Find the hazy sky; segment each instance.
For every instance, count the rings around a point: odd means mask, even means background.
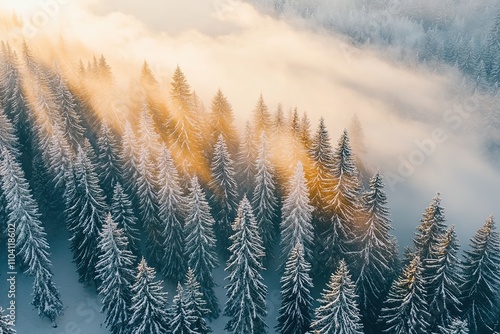
[[[166,89],[174,67],[180,65],[192,86],[208,106],[216,89],[221,88],[228,98],[240,123],[248,117],[261,92],[272,111],[281,102],[287,111],[291,106],[308,112],[315,128],[320,116],[325,116],[334,144],[353,115],[357,114],[364,128],[369,163],[387,175],[398,174],[398,167],[411,159],[419,164],[403,181],[387,188],[397,235],[402,245],[408,243],[424,209],[437,191],[441,192],[450,225],[455,223],[463,244],[491,213],[499,213],[497,195],[500,185],[500,173],[484,161],[479,149],[478,136],[468,128],[475,118],[467,116],[454,92],[458,83],[456,73],[434,74],[422,69],[408,69],[385,60],[384,54],[353,48],[342,38],[309,26],[299,20],[292,22],[278,21],[257,11],[248,4],[238,1],[198,1],[148,0],[136,1],[60,0],[32,1],[4,0],[0,5],[5,10],[15,9],[35,28],[27,32],[26,28],[9,33],[10,38],[24,34],[29,40],[62,34],[67,41],[80,41],[89,51],[106,56],[120,82],[126,87],[130,76],[137,75],[143,60],[148,60]],[[88,60],[89,54],[75,52],[74,58]],[[421,147],[429,153],[423,153],[416,142],[428,144]]]

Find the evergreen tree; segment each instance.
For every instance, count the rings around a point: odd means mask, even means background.
[[[302,119],[301,117],[300,128],[300,138],[303,144],[306,149],[310,149],[312,144],[312,142],[310,130],[310,122],[309,120],[306,112],[304,112]]]
[[[288,193],[283,202],[282,213],[282,219],[280,227],[281,233],[281,255],[283,264],[289,256],[291,250],[298,245],[302,245],[304,249],[304,257],[309,262],[313,260],[312,255],[312,250],[314,238],[313,228],[311,223],[313,207],[309,203],[309,195],[302,165],[300,162],[296,166],[294,175],[289,182],[288,187]]]
[[[8,315],[3,315],[3,311],[4,311],[0,306],[0,333],[5,334],[16,334],[17,332],[14,327]]]
[[[22,267],[27,274],[34,277],[33,288],[33,299],[32,303],[38,310],[39,315],[47,317],[55,326],[55,319],[64,312],[58,289],[52,281],[53,275],[51,269],[52,265],[49,256],[49,246],[46,239],[46,234],[40,218],[38,206],[33,197],[23,171],[20,165],[6,148],[3,148],[0,163],[0,174],[1,186],[6,202],[6,210],[8,214],[7,224],[15,227],[16,241],[15,245],[17,256],[20,260]]]
[[[271,124],[272,124],[271,119],[271,115],[265,102],[263,98],[262,93],[258,100],[255,108],[253,113],[254,121],[253,123],[255,127],[255,135],[260,136],[262,132],[265,132],[268,136]]]
[[[0,106],[0,150],[6,149],[16,158],[20,156],[19,143],[17,138],[15,129],[10,120],[6,115],[3,108]]]
[[[190,189],[190,193],[187,199],[188,205],[185,222],[186,239],[185,244],[186,257],[188,258],[188,265],[193,271],[197,280],[201,286],[201,290],[210,312],[209,315],[212,318],[217,318],[220,312],[217,299],[214,292],[215,283],[212,274],[212,270],[218,266],[218,262],[216,250],[216,241],[213,229],[215,222],[210,213],[210,208],[206,200],[205,195],[198,182],[197,177],[193,177]]]
[[[467,320],[453,319],[450,324],[446,327],[440,327],[440,333],[443,334],[469,334],[469,330]]]
[[[135,282],[132,287],[132,303],[131,310],[132,314],[129,323],[128,331],[132,334],[160,334],[169,333],[169,324],[171,320],[168,314],[167,293],[163,292],[162,281],[155,281],[156,273],[154,269],[148,266],[146,262],[143,258],[139,264]]]
[[[206,334],[212,332],[211,328],[207,324],[204,318],[210,311],[206,308],[206,302],[201,291],[201,287],[196,278],[193,270],[189,268],[186,275],[185,291],[186,295],[186,308],[191,314],[193,318],[193,323],[192,328],[196,333],[201,334]]]
[[[184,277],[186,271],[184,231],[184,214],[186,209],[178,174],[169,151],[164,146],[158,160],[157,168],[158,172],[159,190],[158,194],[159,210],[159,217],[164,227],[162,234],[163,245],[162,250],[163,254],[161,262],[162,266],[161,273],[168,279],[175,281],[181,281]]]
[[[210,132],[211,138],[210,142],[212,147],[214,147],[220,135],[222,135],[228,147],[228,150],[231,155],[235,156],[238,150],[239,140],[237,131],[234,122],[234,117],[231,105],[220,89],[219,89],[212,100],[212,106],[209,120],[210,124]]]
[[[362,223],[359,243],[361,247],[358,256],[360,266],[356,276],[356,289],[360,302],[360,308],[364,317],[365,328],[368,331],[374,327],[382,302],[390,286],[391,281],[395,273],[397,259],[397,255],[396,251],[397,247],[395,238],[390,233],[391,229],[391,221],[389,217],[389,210],[387,206],[387,199],[380,173],[377,173],[370,181],[370,186],[369,191],[365,193],[362,199],[362,204],[365,215],[362,216],[361,224]]]
[[[100,178],[100,183],[102,188],[108,199],[108,202],[110,202],[114,190],[117,183],[120,182],[119,147],[119,142],[112,130],[106,122],[102,122],[98,135],[97,145],[98,149],[97,156],[98,154],[97,165]]]
[[[228,299],[225,306],[224,314],[230,318],[224,329],[232,333],[239,333],[258,334],[266,333],[266,328],[265,317],[267,314],[265,297],[267,293],[267,287],[263,284],[263,279],[260,273],[263,269],[261,261],[264,254],[264,250],[262,246],[262,240],[258,232],[258,227],[249,202],[245,196],[240,203],[238,209],[238,213],[233,225],[234,234],[231,237],[232,244],[229,249],[231,253],[226,270],[230,273],[227,279],[230,283],[226,286]]]
[[[137,227],[137,219],[133,211],[132,203],[127,195],[124,191],[120,183],[116,183],[114,190],[110,208],[113,220],[123,232],[124,237],[126,237],[128,242],[126,248],[137,258],[140,254],[140,233]]]
[[[198,333],[193,329],[195,318],[192,313],[188,310],[187,306],[184,292],[182,287],[179,282],[177,286],[177,294],[174,296],[170,312],[172,317],[170,324],[172,334],[194,334]]]
[[[59,126],[54,126],[48,148],[48,164],[47,168],[52,180],[52,182],[56,190],[63,192],[67,182],[70,182],[71,174],[73,173],[75,156],[70,145],[64,136]]]
[[[384,328],[384,333],[399,334],[423,334],[428,333],[428,320],[430,316],[428,312],[428,305],[425,300],[423,282],[422,271],[419,257],[416,255],[403,271],[401,275],[392,285],[385,303],[385,307],[382,309],[380,320]]]
[[[121,140],[121,149],[119,159],[120,157],[121,170],[124,190],[125,190],[133,202],[135,207],[137,206],[136,202],[138,201],[137,194],[138,190],[136,181],[139,177],[139,173],[138,170],[141,159],[141,149],[138,144],[138,140],[128,120],[125,124]]]
[[[128,333],[129,310],[131,305],[131,288],[134,278],[134,271],[133,266],[135,259],[133,255],[128,249],[128,242],[126,237],[123,232],[113,220],[111,214],[108,214],[102,229],[98,246],[100,253],[96,266],[97,278],[100,284],[98,291],[102,298],[102,307],[101,311],[105,314],[105,323],[112,334],[124,334]]]
[[[242,196],[253,192],[256,172],[255,161],[257,157],[257,146],[254,138],[255,134],[249,122],[247,121],[243,137],[240,141],[236,162],[236,167],[238,183],[241,197]]]
[[[456,256],[459,246],[453,225],[442,235],[437,238],[437,241],[432,250],[432,256],[423,263],[426,269],[424,285],[428,299],[430,317],[430,330],[435,331],[439,328],[448,326],[455,317],[459,316],[461,307],[460,296],[461,293],[460,286],[463,281],[460,264]]]
[[[313,287],[313,283],[309,273],[311,268],[308,262],[304,258],[302,246],[297,244],[291,252],[286,263],[284,273],[281,279],[281,305],[279,311],[277,330],[282,334],[301,334],[305,333],[309,330],[312,319],[312,306],[314,301],[311,295],[311,291]]]
[[[226,250],[229,243],[229,238],[231,234],[231,224],[235,218],[237,206],[237,185],[235,179],[235,174],[232,160],[230,156],[223,136],[220,134],[214,149],[214,153],[211,167],[212,179],[209,184],[211,195],[210,199],[212,204],[212,211],[216,222],[215,229],[217,235],[217,239],[222,249]]]
[[[499,268],[500,258],[500,238],[498,233],[495,229],[495,224],[493,216],[490,216],[483,227],[476,232],[470,243],[470,249],[465,251],[463,263],[464,282],[461,287],[462,295],[462,302],[471,334],[487,333],[491,333],[498,318],[500,311],[500,272]]]
[[[91,162],[85,151],[80,146],[75,163],[74,180],[68,184],[65,192],[67,224],[70,232],[71,247],[81,282],[88,284],[94,282],[95,276],[95,268],[97,261],[99,232],[103,224],[105,217],[105,202],[103,194],[98,182],[98,178]]]
[[[139,146],[146,148],[150,156],[149,158],[153,160],[160,156],[162,149],[161,143],[161,139],[159,135],[156,131],[154,121],[152,117],[148,106],[146,102],[144,102],[142,108],[139,120]]]
[[[262,237],[266,255],[265,259],[269,259],[276,240],[278,230],[277,217],[278,202],[276,195],[276,182],[274,178],[274,169],[269,160],[268,144],[265,134],[262,133],[260,146],[258,156],[256,162],[257,172],[255,182],[255,188],[253,193],[252,204],[259,229],[259,232]]]
[[[319,301],[320,306],[316,310],[312,327],[320,333],[329,334],[363,334],[363,327],[360,317],[360,312],[356,301],[357,297],[354,284],[345,263],[342,259],[336,272],[331,276],[330,280]]]
[[[137,195],[139,207],[139,216],[147,236],[147,249],[150,260],[156,264],[161,263],[162,253],[163,237],[162,239],[163,225],[159,216],[159,206],[157,188],[157,181],[153,173],[154,165],[149,156],[147,148],[142,147],[140,157],[139,164],[137,169],[138,173],[138,177],[136,181],[137,189]]]

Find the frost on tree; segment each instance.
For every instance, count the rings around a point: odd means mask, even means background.
[[[133,254],[128,249],[128,241],[123,232],[113,220],[109,213],[101,230],[98,247],[100,252],[96,266],[97,279],[100,283],[98,288],[98,292],[101,296],[102,307],[101,310],[105,315],[105,324],[112,334],[127,334],[131,303],[132,294],[131,289],[134,279],[134,264],[136,260]]]
[[[206,200],[205,195],[198,182],[197,177],[193,177],[187,200],[187,209],[185,221],[185,231],[186,235],[185,248],[188,267],[191,267],[197,280],[200,283],[202,292],[210,312],[208,316],[211,318],[218,318],[220,311],[217,298],[214,292],[215,283],[212,274],[212,270],[218,266],[218,260],[216,250],[216,239],[213,229],[215,222],[211,215],[209,206]]]
[[[256,136],[260,136],[263,131],[266,135],[270,135],[269,130],[270,132],[272,122],[271,121],[271,115],[265,102],[262,95],[261,93],[258,100],[253,113],[253,123],[255,128],[254,132]]]
[[[259,229],[259,232],[263,240],[263,244],[266,254],[265,261],[270,258],[277,239],[278,229],[277,217],[278,201],[276,194],[276,182],[274,176],[274,169],[269,160],[269,156],[267,139],[264,133],[262,133],[260,146],[256,163],[256,167],[255,188],[253,193],[252,204]]]
[[[52,280],[53,275],[51,269],[52,265],[49,256],[49,247],[43,225],[41,221],[38,206],[33,197],[21,166],[5,147],[0,162],[0,174],[1,186],[5,199],[8,216],[7,223],[15,226],[16,241],[15,245],[17,256],[25,273],[34,277],[32,298],[32,303],[38,310],[39,315],[46,317],[55,325],[56,318],[63,313],[63,307],[58,289]]]
[[[225,327],[225,329],[231,333],[237,334],[241,333],[256,334],[261,334],[266,333],[266,327],[265,318],[267,314],[266,305],[266,300],[267,288],[264,283],[260,272],[263,270],[262,263],[262,259],[264,252],[256,221],[250,204],[245,196],[240,203],[237,216],[232,226],[235,233],[231,236],[232,244],[229,249],[231,254],[227,264],[226,271],[230,273],[227,279],[230,283],[226,286],[228,299],[225,306],[224,314],[230,318]]]
[[[363,327],[357,302],[357,296],[355,292],[355,286],[351,279],[350,275],[345,262],[341,259],[338,269],[331,277],[326,289],[323,292],[319,301],[319,306],[315,311],[314,320],[312,324],[313,329],[322,334],[363,334]]]
[[[79,276],[79,280],[86,284],[90,284],[94,282],[95,278],[95,268],[97,261],[99,232],[104,222],[105,216],[105,201],[103,193],[99,185],[97,176],[93,166],[85,151],[80,146],[75,163],[74,180],[68,184],[65,192],[67,225],[70,232],[71,247]]]
[[[428,333],[428,320],[430,317],[428,304],[426,303],[425,296],[420,258],[416,255],[411,262],[407,265],[400,276],[392,285],[381,313],[380,322],[384,329],[383,332],[393,334],[421,334]]]
[[[209,314],[208,308],[202,292],[201,291],[201,286],[196,279],[194,272],[191,268],[188,268],[185,281],[185,292],[186,296],[185,299],[187,309],[193,317],[193,321],[192,328],[196,333],[201,334],[206,334],[212,332],[211,328],[207,324],[204,318],[206,316]]]
[[[493,216],[490,216],[482,228],[478,230],[471,240],[469,249],[464,252],[463,269],[464,267],[464,283],[461,287],[463,308],[472,334],[487,333],[492,332],[498,321],[498,316],[500,312],[500,238],[496,228]]]
[[[283,202],[282,211],[282,220],[280,225],[281,241],[281,258],[284,264],[290,253],[297,245],[301,245],[304,250],[304,257],[310,263],[313,259],[312,250],[314,238],[313,228],[311,223],[313,207],[310,205],[309,194],[302,165],[299,161],[296,166],[294,174],[288,183],[287,194]]]
[[[16,334],[17,332],[14,327],[11,323],[11,321],[8,315],[4,315],[3,312],[4,309],[2,307],[0,314],[0,333],[3,334]]]
[[[156,273],[154,269],[148,266],[146,262],[143,258],[139,264],[137,274],[132,289],[131,316],[128,327],[129,334],[160,334],[169,333],[171,319],[168,313],[167,293],[163,291],[162,282],[155,280]]]
[[[311,295],[313,284],[310,274],[311,266],[304,258],[303,250],[301,245],[297,245],[291,252],[285,265],[284,273],[281,279],[281,305],[279,311],[278,324],[276,328],[280,334],[300,334],[305,333],[309,330],[312,319],[313,310],[312,306],[314,301]]]
[[[159,135],[156,131],[155,124],[150,112],[148,105],[144,102],[142,106],[141,115],[140,113],[138,130],[139,136],[139,146],[146,148],[151,157],[148,157],[154,161],[160,156],[162,150],[161,139]]]
[[[435,245],[433,245],[429,259],[424,260],[424,266],[425,270],[424,275],[425,280],[424,285],[426,291],[429,308],[429,312],[432,316],[429,320],[430,324],[430,330],[434,331],[441,327],[447,327],[452,321],[456,317],[460,316],[462,305],[460,301],[461,293],[460,287],[463,281],[462,268],[459,261],[456,256],[459,248],[457,237],[453,225],[442,235],[438,237]]]
[[[140,254],[140,232],[137,225],[137,219],[134,213],[132,203],[119,182],[115,186],[111,203],[110,209],[112,216],[112,220],[117,223],[119,228],[122,229],[124,235],[127,239],[127,249],[131,251],[137,258]]]
[[[171,320],[170,325],[171,329],[170,333],[175,334],[198,334],[193,328],[195,318],[192,313],[188,310],[186,301],[186,297],[183,289],[180,283],[177,286],[177,292],[173,299],[171,309],[170,308]]]
[[[226,250],[229,245],[229,238],[231,234],[231,225],[236,215],[237,205],[237,184],[235,180],[234,164],[229,154],[228,148],[221,133],[215,146],[211,167],[212,178],[208,185],[211,192],[210,201],[212,205],[213,216],[216,222],[215,229],[218,243],[222,250]]]
[[[237,130],[234,124],[234,116],[232,108],[229,102],[220,89],[219,89],[212,100],[211,111],[209,116],[210,142],[213,149],[220,135],[222,135],[227,144],[229,153],[234,157],[236,156],[239,144],[239,140]]]
[[[453,319],[452,319],[451,323],[446,327],[439,327],[440,333],[445,334],[468,334],[470,333],[468,325],[467,320],[461,320],[457,318]]]
[[[256,171],[255,161],[258,153],[257,144],[255,138],[255,133],[250,123],[247,121],[245,128],[244,133],[241,139],[236,160],[236,171],[239,190],[241,196],[250,194],[253,190],[254,186]]]
[[[141,149],[138,143],[137,137],[130,123],[126,121],[121,139],[121,149],[119,157],[120,159],[120,170],[122,174],[123,186],[135,206],[138,200],[137,195],[137,185],[136,181],[138,178],[139,171],[138,170],[141,159]]]
[[[356,257],[358,259],[359,269],[355,272],[356,282],[356,291],[359,296],[359,302],[361,311],[364,316],[365,329],[369,331],[374,327],[383,300],[389,288],[397,266],[397,246],[395,237],[389,233],[392,229],[387,204],[387,199],[380,173],[377,173],[370,181],[370,185],[369,189],[362,197],[363,214],[360,219],[361,226],[360,227],[361,233],[357,242],[360,246],[360,250]]]
[[[162,147],[157,166],[159,189],[158,193],[159,213],[159,219],[163,225],[162,238],[163,242],[161,263],[161,271],[164,277],[174,282],[182,281],[184,277],[186,270],[185,250],[184,217],[186,210],[186,204],[183,195],[179,177],[170,153],[166,147]]]
[[[121,182],[119,158],[120,150],[118,139],[112,129],[106,122],[102,122],[98,135],[97,142],[97,160],[98,164],[97,165],[99,173],[101,186],[108,199],[108,204],[113,196],[113,192],[117,183]]]

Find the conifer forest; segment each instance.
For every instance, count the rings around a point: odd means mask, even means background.
[[[363,0],[240,0],[180,1],[8,0],[0,2],[0,334],[381,334],[500,334],[500,239],[495,214],[500,215],[500,0],[467,1]]]

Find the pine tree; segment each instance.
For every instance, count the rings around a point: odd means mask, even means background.
[[[234,122],[234,115],[230,104],[220,89],[219,89],[212,100],[211,112],[209,118],[210,126],[211,144],[213,148],[221,134],[228,146],[228,150],[231,155],[235,156],[238,150],[239,140],[237,131]]]
[[[194,334],[198,333],[193,329],[195,318],[192,313],[188,309],[186,303],[185,295],[182,287],[180,283],[177,286],[177,294],[174,296],[170,312],[172,317],[170,324],[172,334]]]
[[[237,185],[235,179],[235,174],[232,160],[230,156],[223,136],[220,134],[214,149],[214,153],[211,167],[212,179],[208,185],[211,191],[210,199],[212,206],[212,211],[216,222],[215,229],[217,235],[217,239],[222,249],[226,250],[229,243],[229,238],[231,234],[231,224],[235,217],[237,206]]]
[[[169,324],[171,320],[168,314],[167,293],[163,292],[162,281],[155,281],[156,273],[154,269],[148,266],[146,262],[143,258],[139,264],[135,282],[132,287],[132,303],[131,310],[132,314],[129,323],[128,329],[130,334],[160,334],[169,333]]]
[[[163,237],[162,239],[163,225],[159,216],[159,206],[157,188],[157,180],[153,174],[154,166],[146,148],[142,147],[140,156],[139,165],[137,166],[138,176],[136,183],[139,208],[139,216],[147,236],[147,249],[150,261],[156,264],[161,263],[162,253]]]
[[[133,266],[135,259],[133,255],[128,249],[128,241],[122,229],[118,228],[118,224],[113,221],[111,214],[108,214],[101,232],[98,247],[100,252],[96,266],[97,280],[101,282],[98,291],[102,298],[102,306],[101,311],[106,315],[105,322],[111,333],[116,334],[124,334],[128,333],[129,310],[131,305],[131,289],[134,278],[134,271]]]
[[[365,138],[362,126],[360,121],[356,113],[352,118],[349,127],[349,131],[353,152],[355,152],[354,157],[355,164],[359,172],[360,181],[363,185],[367,185],[369,183],[370,173],[363,159],[366,155],[367,151],[365,143]]]
[[[276,328],[280,334],[301,334],[305,333],[309,330],[312,319],[312,306],[314,301],[311,295],[311,291],[313,287],[313,283],[309,273],[311,268],[309,263],[305,260],[301,245],[297,245],[291,252],[286,263],[284,273],[281,279],[281,305],[279,311],[278,324]]]
[[[70,234],[71,247],[81,282],[88,284],[94,282],[95,276],[95,267],[97,262],[98,252],[98,242],[99,232],[103,224],[105,217],[105,200],[101,189],[98,183],[98,179],[93,166],[86,152],[80,146],[75,163],[74,181],[68,184],[65,193],[67,223]]]
[[[0,333],[3,334],[16,334],[17,332],[14,327],[8,315],[3,315],[4,310],[0,307]]]
[[[323,334],[363,334],[363,326],[361,322],[360,313],[356,300],[357,296],[355,292],[355,286],[351,279],[350,275],[345,263],[342,259],[337,270],[331,277],[330,280],[319,301],[320,306],[316,309],[312,326],[318,332]]]
[[[265,132],[268,136],[271,124],[272,124],[271,119],[271,115],[265,102],[263,98],[262,93],[258,100],[255,108],[253,113],[254,121],[253,123],[255,127],[255,135],[260,136],[262,132]]]
[[[290,180],[288,186],[288,193],[283,202],[282,213],[282,220],[280,225],[281,241],[281,257],[284,264],[292,249],[298,245],[302,245],[304,249],[304,257],[309,263],[313,260],[312,251],[314,236],[313,228],[311,223],[313,207],[309,203],[309,195],[302,165],[300,162],[296,166],[294,175]]]
[[[385,333],[398,334],[423,334],[428,333],[428,320],[430,316],[428,312],[428,305],[425,300],[421,265],[419,256],[415,256],[403,271],[401,275],[392,285],[387,298],[385,302],[385,306],[382,310],[380,320]]]
[[[258,334],[266,333],[266,328],[265,317],[267,314],[265,297],[267,293],[267,287],[263,284],[263,279],[260,273],[263,269],[261,261],[264,254],[264,250],[262,246],[262,240],[258,232],[258,227],[249,202],[245,196],[240,203],[237,216],[233,224],[234,233],[231,237],[232,244],[229,249],[231,253],[226,269],[230,273],[226,279],[230,282],[226,287],[228,299],[225,306],[224,314],[230,318],[224,329],[232,333],[239,333]]]
[[[3,108],[0,105],[0,150],[6,149],[15,157],[20,157],[19,143],[16,134],[16,132],[13,125],[9,119],[6,115]]]
[[[364,320],[366,331],[374,328],[376,319],[383,300],[390,286],[391,281],[395,274],[397,255],[396,251],[397,247],[395,238],[390,233],[392,228],[387,205],[387,198],[384,189],[384,185],[380,173],[377,173],[370,181],[370,186],[369,191],[365,193],[362,199],[362,204],[365,215],[362,216],[361,225],[362,232],[358,242],[361,247],[358,256],[360,266],[356,276],[356,289],[360,302],[360,308],[364,316]]]
[[[500,310],[500,273],[499,269],[500,257],[500,238],[498,233],[495,229],[495,224],[493,216],[490,216],[483,227],[476,232],[470,243],[470,249],[464,252],[463,268],[464,282],[461,287],[462,295],[462,302],[471,333],[475,334],[492,332]]]
[[[217,318],[220,312],[217,299],[214,292],[215,283],[212,274],[212,270],[218,266],[218,262],[216,250],[216,241],[213,229],[215,222],[210,213],[210,208],[206,200],[205,195],[198,182],[197,177],[193,177],[190,189],[190,193],[187,199],[187,205],[188,205],[185,222],[186,239],[185,244],[186,257],[188,258],[188,265],[193,271],[197,280],[201,286],[201,291],[207,303],[207,307],[210,311],[209,316],[212,318]]]
[[[207,324],[204,318],[210,311],[206,308],[206,302],[201,291],[201,287],[196,278],[193,270],[189,268],[186,275],[185,289],[186,297],[186,306],[187,310],[192,314],[193,320],[192,328],[196,333],[201,334],[206,334],[212,332],[211,328]]]
[[[459,246],[453,225],[442,235],[438,237],[436,242],[431,251],[432,256],[428,259],[424,260],[425,276],[425,281],[424,285],[428,299],[430,317],[430,330],[434,331],[442,327],[446,327],[452,322],[453,318],[460,315],[461,305],[460,299],[461,295],[460,286],[463,280],[461,273],[461,267],[456,256]]]
[[[438,238],[444,234],[446,229],[445,220],[444,209],[441,205],[441,201],[440,194],[437,194],[426,209],[421,220],[421,224],[417,229],[414,239],[414,248],[413,252],[423,260],[430,258],[432,253],[432,248],[436,245]]]
[[[158,172],[159,190],[158,194],[159,212],[159,217],[164,227],[162,233],[163,246],[162,247],[163,256],[160,262],[162,264],[161,271],[166,278],[175,281],[181,281],[184,277],[186,270],[185,249],[184,220],[184,216],[186,209],[178,174],[169,151],[164,146],[158,160],[157,168]]]
[[[137,194],[138,190],[136,181],[139,176],[138,170],[141,159],[141,149],[138,144],[138,140],[128,120],[125,124],[121,140],[121,149],[119,157],[120,159],[121,171],[124,189],[132,200],[135,206],[137,206],[136,202],[138,201]]]
[[[71,147],[58,125],[54,126],[47,150],[48,156],[48,164],[47,168],[52,180],[53,185],[56,191],[64,191],[67,182],[69,182],[74,169],[74,164],[75,156]]]
[[[239,188],[241,197],[242,196],[253,192],[256,172],[255,161],[257,157],[257,147],[255,139],[255,134],[249,122],[247,122],[245,128],[244,134],[240,141],[236,162],[237,179],[239,182]]]
[[[310,130],[310,122],[309,120],[306,112],[304,112],[302,119],[301,117],[300,128],[300,138],[303,144],[306,149],[310,149],[312,144],[312,142]]]
[[[116,183],[114,190],[110,208],[113,220],[123,232],[123,234],[127,239],[128,243],[126,248],[137,258],[140,254],[140,233],[137,227],[137,219],[133,211],[132,203],[127,195],[124,191],[120,183]]]
[[[139,146],[146,148],[150,156],[149,158],[153,160],[160,156],[162,150],[161,139],[159,135],[156,131],[154,121],[152,117],[148,106],[146,102],[144,102],[142,108],[139,120]]]
[[[15,226],[17,257],[21,260],[22,267],[27,274],[34,277],[33,288],[33,299],[32,303],[38,310],[39,315],[47,317],[55,326],[55,319],[64,312],[58,289],[52,281],[53,275],[51,269],[52,265],[49,256],[49,247],[40,217],[38,206],[33,197],[23,171],[20,165],[6,148],[3,148],[0,163],[0,170],[1,188],[5,197],[8,216],[7,224]]]
[[[252,204],[259,229],[259,232],[262,237],[266,255],[265,260],[269,259],[272,253],[272,250],[275,244],[278,231],[277,216],[278,203],[276,195],[276,182],[274,178],[274,169],[269,160],[269,156],[267,139],[264,133],[262,133],[260,146],[258,156],[256,162],[257,172],[255,180],[255,188],[253,193]]]
[[[467,320],[453,319],[450,324],[446,327],[439,327],[440,331],[441,334],[469,334],[469,330]]]
[[[117,183],[121,181],[120,177],[119,152],[120,152],[118,139],[110,127],[106,122],[102,122],[98,135],[97,145],[98,149],[97,156],[98,154],[97,165],[100,177],[100,183],[103,190],[106,195],[109,203],[110,201]]]

